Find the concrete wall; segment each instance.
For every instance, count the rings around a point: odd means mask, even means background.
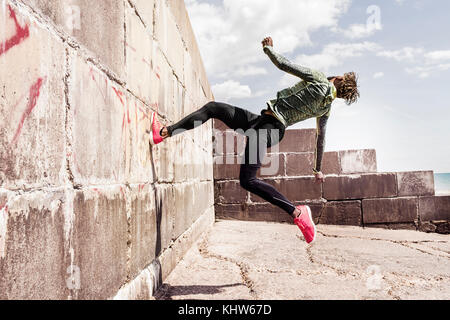
[[[309,204],[317,223],[420,230],[429,232],[450,233],[450,196],[435,196],[433,171],[409,172],[377,172],[376,150],[350,150],[325,153],[322,166],[326,179],[323,185],[317,184],[312,174],[316,141],[316,130],[288,130],[280,144],[270,150],[258,178],[273,185],[295,204]],[[215,163],[214,167],[216,214],[218,218],[257,221],[294,222],[285,212],[241,188],[239,181],[239,171],[246,138],[229,130],[219,121],[215,122]]]
[[[165,278],[200,234],[214,222],[214,207],[211,126],[204,126],[158,147],[150,148],[146,134],[151,113],[156,111],[163,123],[172,123],[213,99],[183,0],[146,0],[0,0],[0,299],[79,299],[148,298],[161,280]]]

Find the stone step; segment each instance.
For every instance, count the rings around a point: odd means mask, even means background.
[[[439,195],[437,196],[428,196],[419,198],[419,216],[421,221],[450,221],[450,195]]]
[[[325,152],[323,160],[322,166],[324,175],[333,175],[363,173],[376,173],[377,167],[375,150],[357,150],[351,151]],[[311,176],[314,165],[314,152],[305,152],[301,153],[270,153],[265,157],[263,166],[259,176],[262,177],[288,177]],[[230,153],[215,156],[214,176],[216,180],[222,180],[239,179],[240,166],[243,160],[243,156]],[[237,141],[232,140],[227,144],[236,146]],[[348,159],[343,162],[342,166],[342,159]],[[237,135],[230,134],[234,137]]]
[[[308,205],[311,209],[314,220],[316,224],[341,225],[358,226],[362,226],[362,220],[361,201],[323,202],[315,201],[313,202],[295,202],[295,205]],[[293,223],[293,219],[286,213],[277,207],[269,203],[245,203],[241,204],[215,204],[216,217],[220,219],[250,221],[260,221],[286,223]]]

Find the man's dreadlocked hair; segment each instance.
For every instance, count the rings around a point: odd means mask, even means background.
[[[340,85],[338,89],[338,95],[342,98],[346,100],[346,105],[350,105],[356,102],[360,96],[360,94],[358,88],[358,78],[355,72],[348,72],[350,73],[345,73],[344,78],[344,79],[340,84]]]

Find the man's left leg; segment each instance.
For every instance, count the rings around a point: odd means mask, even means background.
[[[294,213],[296,209],[295,205],[290,202],[285,196],[276,190],[273,186],[262,181],[257,178],[257,173],[260,169],[262,165],[262,162],[267,152],[267,148],[272,146],[271,140],[271,130],[278,130],[269,124],[267,124],[258,129],[248,133],[244,162],[241,166],[240,177],[240,183],[243,188],[252,193],[260,197],[270,203],[280,208],[290,215],[294,217]]]

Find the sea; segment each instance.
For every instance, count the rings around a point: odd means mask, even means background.
[[[450,173],[435,173],[435,184],[436,194],[443,195],[443,194],[448,195],[450,195]]]

